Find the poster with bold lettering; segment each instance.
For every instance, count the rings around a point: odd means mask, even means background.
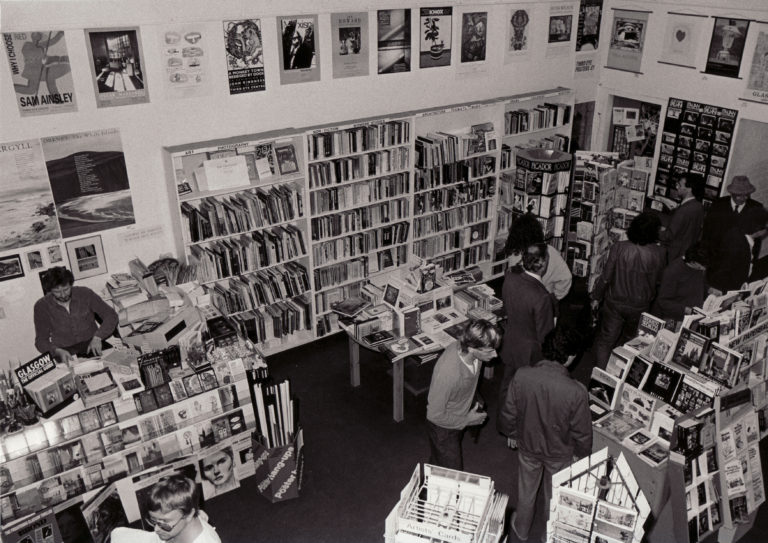
[[[133,204],[119,129],[113,128],[42,138],[42,148],[62,236],[67,238],[106,230],[135,223]]]
[[[138,26],[128,28],[92,29],[85,30],[87,48],[91,63],[93,83],[96,95],[97,108],[150,102],[149,98],[146,73]]]
[[[747,34],[750,21],[742,19],[732,19],[716,17],[709,49],[705,73],[727,77],[738,78]]]
[[[230,94],[239,94],[266,90],[265,83],[262,32],[262,27],[259,19],[242,19],[223,22],[229,88]]]
[[[669,13],[667,17],[667,22],[664,37],[663,47],[658,62],[685,67],[695,68],[696,58],[699,44],[704,31],[704,25],[709,21],[706,16]]]
[[[211,83],[208,68],[208,59],[210,52],[208,48],[208,40],[203,32],[202,25],[175,25],[161,29],[159,35],[161,59],[164,72],[164,84],[167,96],[171,98],[184,98],[204,95],[210,93]]]
[[[389,10],[377,10],[377,42],[378,74],[410,72],[411,68],[411,9],[393,9]]]
[[[743,96],[745,99],[768,103],[768,25],[761,25],[756,42],[746,86],[746,90]]]
[[[278,33],[281,37],[281,43],[279,47],[280,59],[280,80],[282,85],[289,84],[317,81],[321,79],[319,56],[319,38],[317,34],[317,15],[305,15],[301,16],[283,16],[277,17],[277,23]]]
[[[437,8],[421,8],[420,13],[420,68],[450,66],[451,60],[452,16],[452,7],[439,7]]]
[[[331,24],[332,42],[334,46],[332,55],[333,73],[333,78],[342,78],[369,75],[369,45],[368,12],[357,12],[355,13],[337,13],[331,14]]]
[[[506,22],[507,31],[505,51],[505,64],[515,61],[525,60],[531,50],[533,42],[532,33],[533,15],[534,5],[515,5],[509,7]]]
[[[61,238],[56,216],[53,199],[39,139],[0,143],[0,218],[0,251],[4,251],[38,244]]]
[[[36,115],[77,111],[71,69],[63,31],[34,31],[26,32],[3,33],[3,38],[11,72],[12,80],[19,110],[22,117]]]
[[[608,52],[607,67],[620,70],[634,72],[640,72],[645,35],[647,28],[648,12],[616,9],[614,13],[614,19],[611,28],[611,39]]]

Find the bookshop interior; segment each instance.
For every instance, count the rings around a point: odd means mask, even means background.
[[[582,0],[410,2],[220,0],[0,0],[0,353],[0,536],[2,543],[72,543],[407,542],[720,543],[768,541],[764,471],[768,468],[768,4],[763,0]]]

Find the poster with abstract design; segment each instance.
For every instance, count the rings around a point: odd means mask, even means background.
[[[46,114],[77,111],[71,68],[63,31],[33,31],[8,33],[3,34],[4,42],[19,112],[22,117]]]
[[[576,42],[576,51],[588,51],[597,50],[599,46],[600,27],[601,21],[603,0],[581,0],[579,8],[579,18],[577,27]]]
[[[0,218],[0,251],[4,251],[34,245],[61,238],[56,216],[53,196],[51,192],[41,146],[38,139],[4,143],[0,144]]]
[[[62,236],[66,238],[107,230],[135,223],[133,204],[119,130],[112,128],[42,138],[42,148]]]
[[[697,52],[700,40],[704,32],[704,26],[708,20],[707,16],[672,13],[668,13],[662,51],[658,62],[685,67],[695,68]]]
[[[750,21],[742,19],[733,19],[716,17],[709,49],[705,73],[727,77],[738,78],[747,34]]]
[[[304,15],[300,16],[283,16],[277,17],[277,25],[278,33],[281,37],[281,43],[279,47],[280,59],[280,81],[282,85],[315,81],[319,81],[321,77],[319,55],[319,37],[317,33],[317,15]]]
[[[614,18],[611,28],[611,39],[608,52],[607,67],[620,70],[634,72],[640,72],[645,35],[647,28],[648,12],[615,9]]]
[[[746,85],[746,90],[743,96],[746,99],[766,103],[768,103],[768,25],[761,25],[757,38]]]
[[[711,201],[720,195],[729,155],[738,111],[710,105],[670,97],[662,131],[654,194],[675,199],[674,182],[680,175],[697,176],[705,182],[705,200]]]
[[[377,10],[377,44],[378,74],[384,74],[409,72],[411,68],[411,9],[392,9],[388,10]]]
[[[332,54],[333,78],[342,78],[369,75],[369,47],[368,12],[347,13],[331,13],[331,22],[332,44],[334,39],[336,44]]]
[[[85,32],[88,54],[92,64],[92,76],[96,97],[97,107],[108,107],[149,102],[148,86],[139,30],[138,26],[125,28],[95,29],[86,29]]]
[[[208,59],[209,55],[208,40],[203,32],[202,25],[175,25],[161,29],[159,35],[161,59],[164,72],[164,85],[167,96],[174,99],[206,95],[210,92],[211,84],[208,68]]]
[[[451,66],[452,7],[439,7],[435,8],[420,8],[420,68]]]
[[[530,53],[533,41],[532,34],[533,11],[534,5],[514,5],[509,7],[506,24],[507,30],[505,53],[505,64],[514,61],[524,60]]]
[[[472,63],[481,62],[486,60],[486,55],[488,20],[488,11],[481,12],[467,12],[462,14],[461,45],[461,54],[460,59],[461,63]]]
[[[242,19],[223,22],[224,38],[228,76],[229,90],[230,94],[241,94],[266,90],[265,82],[263,48],[262,28],[260,19]]]

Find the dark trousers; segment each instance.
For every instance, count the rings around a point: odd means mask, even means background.
[[[552,475],[570,464],[572,459],[543,459],[527,455],[520,450],[518,454],[519,466],[518,489],[518,500],[513,519],[514,529],[520,539],[527,539],[534,519],[536,500],[540,486],[544,493],[546,515],[551,508],[552,486]]]
[[[464,430],[447,429],[439,426],[427,420],[427,430],[430,446],[430,456],[429,463],[434,465],[457,470],[463,470],[462,437],[463,439]]]
[[[615,346],[632,338],[636,331],[642,312],[648,308],[640,308],[617,303],[606,299],[602,306],[598,331],[594,341],[595,365],[604,369],[607,364],[611,352]]]

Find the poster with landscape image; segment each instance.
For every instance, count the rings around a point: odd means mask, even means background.
[[[133,204],[119,130],[115,128],[42,138],[42,146],[61,233],[64,238],[102,231],[135,223]]]

